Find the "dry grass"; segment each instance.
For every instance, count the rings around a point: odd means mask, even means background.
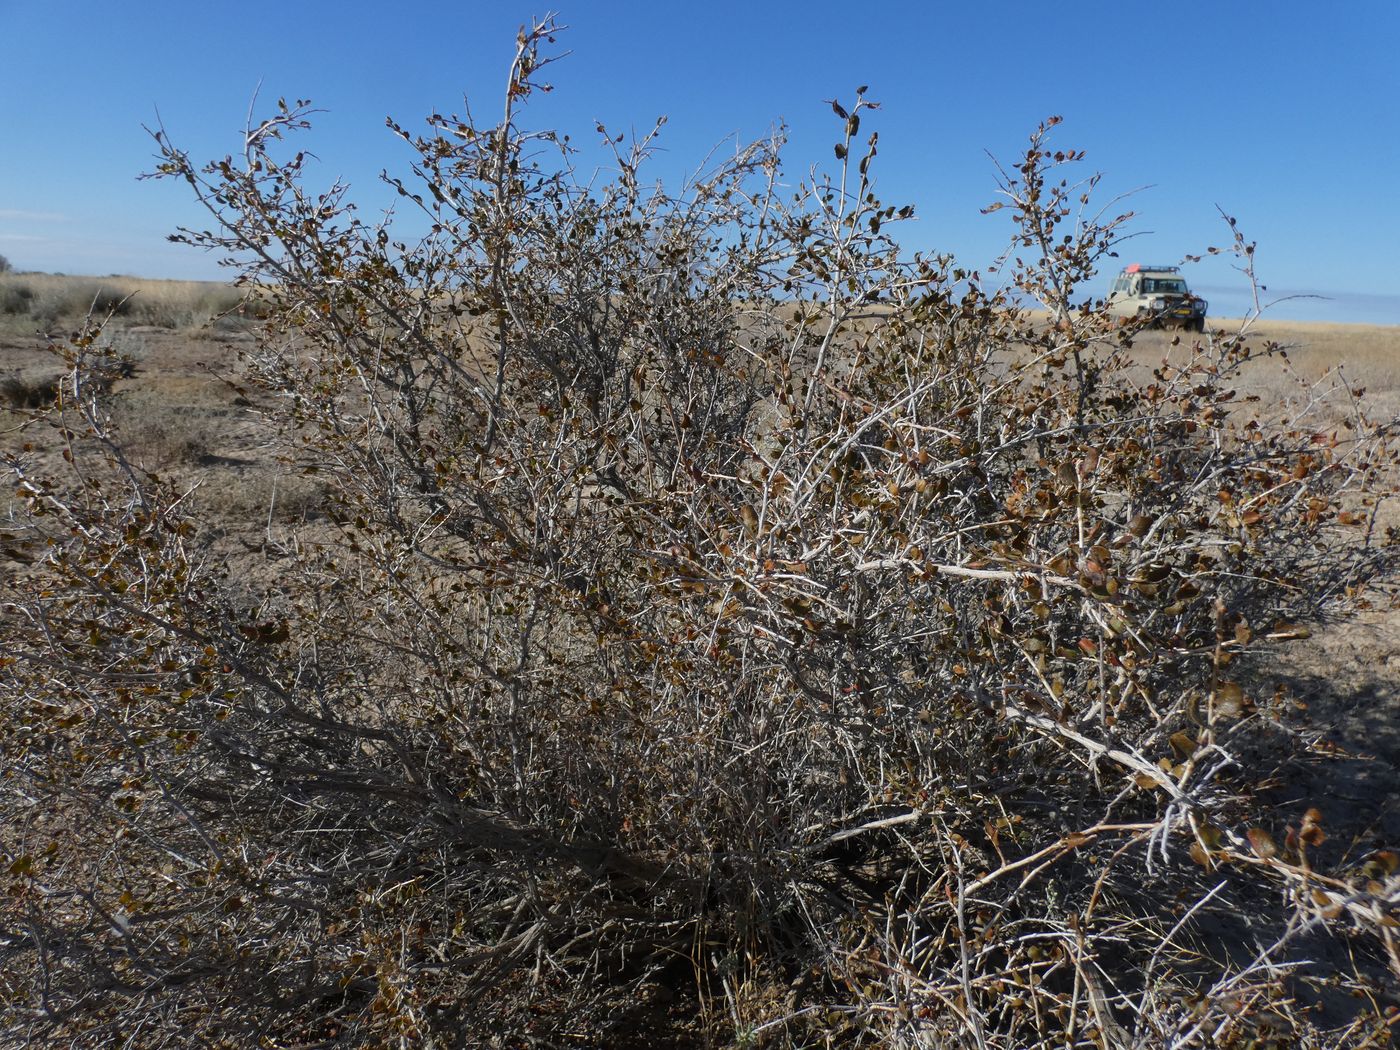
[[[1380,420],[1400,416],[1400,327],[1301,322],[1276,322],[1263,319],[1247,329],[1248,344],[1261,351],[1275,344],[1284,354],[1259,358],[1247,366],[1243,377],[1247,393],[1257,396],[1263,406],[1296,405],[1322,387],[1332,387],[1334,378],[1340,376],[1346,388],[1355,392],[1368,416]],[[1166,360],[1185,359],[1193,335],[1170,331],[1147,331],[1135,337],[1131,355],[1146,371]],[[1345,410],[1335,395],[1316,409],[1319,425],[1335,422]],[[1237,319],[1215,319],[1211,325],[1211,339],[1239,332],[1243,323]]]
[[[1295,367],[1320,373],[1341,366],[1356,379],[1380,389],[1400,389],[1400,326],[1382,326],[1317,322],[1275,321],[1263,318],[1247,329],[1251,341],[1261,344],[1268,342],[1276,343],[1287,351]],[[1220,319],[1211,326],[1227,333],[1238,331],[1243,323],[1237,319]],[[1173,333],[1159,332],[1143,338],[1154,338],[1169,342]]]
[[[197,328],[213,322],[238,325],[243,294],[231,285],[215,282],[152,280],[116,275],[101,278],[29,273],[0,275],[0,328],[12,332],[47,331],[63,323],[71,325],[91,313],[94,317],[113,317],[132,325],[148,325],[175,330]]]

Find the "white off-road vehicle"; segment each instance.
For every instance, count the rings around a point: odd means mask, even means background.
[[[1124,268],[1112,283],[1107,303],[1108,312],[1115,316],[1134,319],[1149,326],[1179,326],[1199,332],[1204,332],[1207,302],[1190,292],[1178,266],[1134,264]]]

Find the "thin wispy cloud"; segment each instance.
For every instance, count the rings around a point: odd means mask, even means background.
[[[0,209],[0,221],[66,222],[71,221],[70,217],[61,213],[25,210],[21,209]]]

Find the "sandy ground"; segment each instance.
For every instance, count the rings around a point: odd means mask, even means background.
[[[1357,608],[1338,608],[1312,625],[1312,637],[1290,643],[1255,665],[1256,689],[1265,694],[1280,690],[1289,698],[1287,722],[1309,742],[1309,748],[1278,770],[1278,788],[1269,794],[1282,819],[1296,820],[1311,805],[1323,810],[1332,837],[1325,847],[1334,859],[1356,856],[1375,846],[1400,844],[1400,590],[1359,594]],[[1265,415],[1305,405],[1339,373],[1374,423],[1400,423],[1400,327],[1388,327],[1260,320],[1249,328],[1251,346],[1276,343],[1287,355],[1247,365],[1242,388],[1260,397],[1259,410]],[[1144,332],[1134,340],[1132,355],[1145,371],[1180,352],[1193,336],[1176,332]],[[1308,422],[1320,430],[1336,426],[1343,413],[1333,400],[1310,405]],[[1388,525],[1400,527],[1400,495],[1382,502],[1377,514],[1378,532]],[[1212,318],[1210,327],[1228,332],[1239,331],[1242,321]]]
[[[1400,845],[1400,607],[1388,600],[1357,612],[1345,621],[1319,627],[1311,638],[1282,651],[1274,665],[1263,669],[1265,677],[1286,686],[1292,697],[1308,706],[1297,718],[1314,745],[1307,755],[1291,762],[1274,797],[1284,814],[1294,819],[1311,805],[1322,809],[1333,838],[1326,848],[1335,856],[1358,855],[1373,847]]]

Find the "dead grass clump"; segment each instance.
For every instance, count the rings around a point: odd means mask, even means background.
[[[214,394],[207,380],[177,378],[163,382],[157,381],[123,392],[114,405],[114,424],[119,428],[123,441],[136,461],[153,470],[164,470],[174,466],[195,466],[212,454],[220,432],[228,426],[229,409],[213,396],[199,397],[202,393]]]
[[[304,476],[249,467],[224,467],[205,477],[196,498],[201,514],[214,521],[259,526],[300,524],[321,519],[327,513],[327,491],[324,485]]]
[[[137,461],[153,470],[164,470],[174,466],[200,465],[211,453],[210,430],[209,421],[187,415],[170,415],[159,421],[147,421],[129,429],[126,439]]]

